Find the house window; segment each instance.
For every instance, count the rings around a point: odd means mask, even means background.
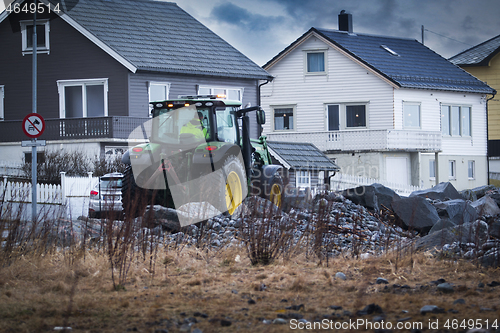
[[[452,180],[456,179],[456,161],[454,160],[450,160],[449,163],[449,179]]]
[[[328,131],[335,131],[359,127],[367,127],[367,104],[326,104],[326,109],[327,127]]]
[[[308,51],[310,52],[306,52],[306,73],[311,74],[321,74],[326,73],[325,58],[325,52],[323,51],[313,51],[315,52]]]
[[[327,108],[328,130],[331,131],[336,131],[340,129],[340,122],[339,105],[328,105]]]
[[[436,175],[436,165],[435,160],[429,160],[429,175],[430,179],[435,179]]]
[[[471,136],[471,106],[465,106],[442,105],[441,110],[441,124],[442,134],[448,136],[457,136],[467,137]]]
[[[296,187],[300,188],[309,187],[310,187],[310,171],[308,171],[298,170],[296,174]]]
[[[4,110],[4,86],[2,85],[0,85],[0,121],[3,121],[5,119]]]
[[[358,127],[366,127],[366,109],[365,105],[346,105],[346,126],[347,128]]]
[[[294,128],[294,108],[292,107],[287,107],[285,108],[274,108],[274,130],[278,131],[283,130],[293,130]]]
[[[170,83],[158,82],[149,82],[149,102],[162,101],[166,100],[170,97],[169,96]]]
[[[405,102],[403,106],[403,113],[404,127],[407,128],[420,128],[420,103],[411,103]]]
[[[102,117],[108,115],[108,105],[107,101],[108,83],[108,79],[91,79],[87,80],[63,80],[57,81],[59,93],[60,105],[60,118]]]
[[[468,178],[471,179],[475,179],[475,161],[473,160],[469,160],[468,163]]]
[[[215,95],[222,94],[226,96],[224,99],[227,100],[233,100],[242,102],[243,90],[245,89],[241,88],[224,88],[222,87],[218,88],[212,87],[200,86],[198,89],[198,95]]]
[[[49,30],[50,32],[49,20],[38,20],[37,23],[37,31],[36,29],[37,37],[37,53],[49,53]],[[22,49],[23,55],[33,53],[33,21],[21,21]]]

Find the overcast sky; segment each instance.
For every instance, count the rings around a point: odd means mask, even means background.
[[[338,15],[342,9],[353,15],[353,32],[418,39],[421,42],[421,25],[425,27],[425,45],[446,58],[450,57],[470,47],[478,44],[500,34],[500,0],[171,0],[259,65],[263,65],[296,39],[312,27],[332,29],[338,29]]]

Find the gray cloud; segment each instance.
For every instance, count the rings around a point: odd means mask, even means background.
[[[284,23],[284,17],[274,16],[265,16],[258,14],[251,13],[251,12],[230,2],[226,2],[216,6],[212,9],[210,17],[220,22],[232,25],[252,31],[265,31],[271,28],[272,25],[278,25]]]
[[[426,0],[412,1],[390,0],[253,0],[250,6],[248,0],[194,0],[177,0],[180,6],[185,9],[258,64],[262,65],[281,51],[288,45],[312,27],[338,29],[338,15],[342,9],[353,15],[353,24],[354,32],[416,39],[421,41],[421,25],[425,27],[425,45],[447,58],[452,56],[471,46],[478,44],[500,34],[500,3],[496,0]]]

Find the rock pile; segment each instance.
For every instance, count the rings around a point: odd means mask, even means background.
[[[292,204],[287,212],[281,211],[264,199],[252,197],[245,200],[241,215],[233,218],[223,214],[213,217],[202,223],[181,227],[176,210],[159,206],[148,207],[143,217],[132,220],[135,229],[156,235],[158,240],[164,242],[191,245],[218,247],[244,243],[250,227],[267,223],[277,226],[273,237],[287,237],[288,246],[310,246],[327,257],[348,253],[364,258],[381,253],[395,246],[406,247],[411,243],[419,250],[429,251],[444,256],[479,260],[485,266],[499,266],[500,248],[500,193],[496,187],[484,186],[459,193],[450,183],[442,183],[430,189],[414,192],[408,197],[402,197],[383,185],[375,184],[337,193],[333,192],[318,195],[307,203],[303,201],[296,205]],[[87,242],[101,239],[110,221],[81,217],[73,221],[61,219],[55,222],[56,228],[51,235],[61,245],[68,245],[68,240],[79,241],[85,233]],[[125,221],[113,221],[112,229],[119,229]]]

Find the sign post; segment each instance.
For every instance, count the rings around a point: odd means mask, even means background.
[[[23,120],[22,124],[22,128],[24,132],[27,136],[31,138],[31,141],[22,141],[22,146],[25,147],[32,146],[32,220],[34,224],[36,222],[37,214],[37,146],[45,146],[45,140],[41,140],[37,143],[37,138],[44,132],[45,128],[45,122],[42,116],[36,113],[29,113]]]

